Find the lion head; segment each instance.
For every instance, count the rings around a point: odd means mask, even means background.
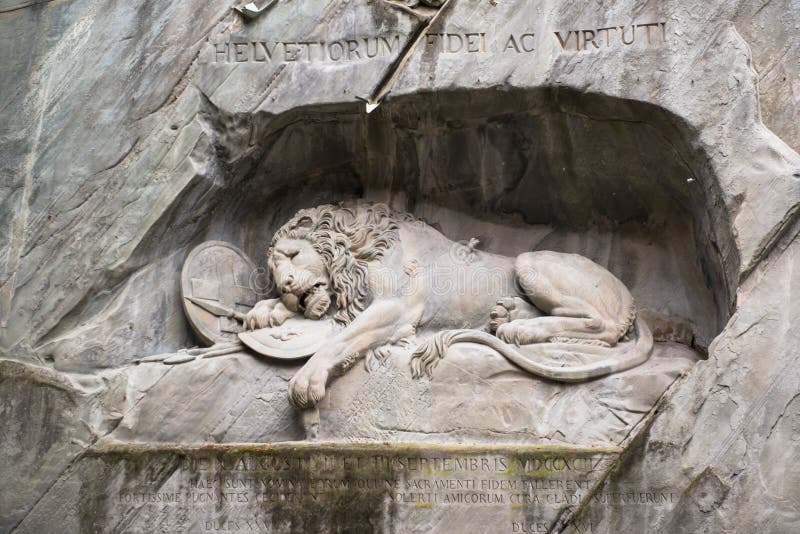
[[[369,304],[368,263],[380,259],[399,237],[397,220],[386,204],[363,204],[350,206],[326,205],[300,211],[275,233],[267,253],[267,262],[274,281],[283,301],[289,308],[302,313],[309,318],[318,319],[327,313],[334,298],[336,306],[334,319],[347,325]]]

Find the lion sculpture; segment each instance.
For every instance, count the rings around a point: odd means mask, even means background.
[[[289,398],[296,407],[311,408],[323,398],[329,379],[361,357],[386,354],[385,347],[426,332],[431,333],[415,350],[411,361],[413,376],[429,375],[452,343],[471,342],[490,347],[521,368],[537,376],[556,381],[577,382],[628,369],[646,361],[652,351],[653,337],[647,326],[636,314],[635,302],[625,285],[603,267],[580,255],[547,251],[525,252],[514,259],[473,249],[475,245],[454,243],[432,227],[407,214],[395,212],[383,204],[363,203],[351,205],[328,205],[302,210],[274,234],[266,261],[280,297],[258,302],[245,318],[245,328],[253,329],[279,325],[297,314],[313,320],[331,316],[344,327],[298,371],[289,384]]]

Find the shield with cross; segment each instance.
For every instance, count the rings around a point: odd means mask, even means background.
[[[255,279],[258,273],[253,263],[243,251],[231,244],[220,241],[207,241],[195,247],[188,256],[184,263],[181,274],[181,286],[183,306],[188,319],[197,336],[206,344],[211,345],[221,342],[237,341],[237,333],[242,332],[242,324],[236,317],[249,311],[258,300]],[[229,310],[228,314],[216,314],[211,312],[214,308]]]

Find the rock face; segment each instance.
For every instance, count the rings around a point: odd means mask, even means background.
[[[659,344],[650,360],[642,366],[588,383],[567,385],[535,379],[491,350],[475,345],[464,345],[451,349],[431,379],[414,380],[410,375],[410,351],[397,351],[382,365],[369,372],[360,364],[334,383],[319,408],[320,421],[315,429],[307,428],[287,399],[287,383],[300,365],[280,366],[248,353],[208,361],[197,361],[177,367],[149,364],[123,370],[118,379],[125,382],[125,404],[118,410],[126,415],[108,438],[123,443],[256,443],[305,439],[309,431],[318,439],[335,441],[368,440],[448,444],[453,442],[510,444],[579,445],[587,448],[620,444],[670,385],[697,361],[695,352],[679,344]]]
[[[798,312],[800,165],[800,38],[800,11],[794,2],[616,2],[611,5],[542,1],[280,1],[245,19],[228,2],[189,0],[156,3],[86,0],[77,2],[0,2],[0,248],[0,459],[0,531],[120,532],[241,530],[248,520],[254,531],[338,530],[465,530],[492,525],[509,532],[659,532],[798,531],[800,523]],[[646,365],[583,384],[565,386],[533,379],[491,351],[471,346],[453,348],[432,379],[411,379],[408,350],[394,349],[384,364],[368,372],[359,364],[334,381],[318,412],[299,412],[286,399],[287,384],[299,367],[237,353],[175,366],[135,361],[199,343],[184,316],[179,272],[192,247],[215,239],[239,246],[262,268],[271,235],[299,209],[351,198],[380,201],[419,217],[455,240],[504,256],[541,249],[580,253],[611,271],[629,288],[659,342]],[[597,469],[564,474],[594,455]],[[251,456],[233,477],[232,468],[245,452]],[[287,444],[241,449],[254,441]],[[231,507],[226,498],[260,500]],[[277,492],[275,483],[305,488]],[[375,452],[372,441],[394,444]]]

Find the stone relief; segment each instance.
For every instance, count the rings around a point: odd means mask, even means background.
[[[800,490],[797,431],[800,411],[797,324],[800,109],[797,96],[800,11],[780,2],[607,3],[398,0],[353,2],[241,1],[142,3],[15,1],[0,9],[0,31],[12,47],[30,52],[3,60],[0,213],[8,230],[0,239],[0,399],[5,421],[0,453],[0,532],[320,532],[339,531],[670,532],[797,531]],[[353,257],[315,250],[323,266],[309,291],[267,284],[264,253],[275,230],[299,209],[356,197],[406,207],[430,226],[390,211],[392,243],[370,258],[353,231],[331,227],[331,241]],[[305,373],[307,407],[316,373],[325,377],[324,395],[312,410],[297,411],[287,394],[290,380]],[[621,370],[573,385],[538,377],[535,372],[574,373],[582,367],[587,374]],[[317,361],[336,343],[363,339],[368,350],[338,353],[343,362]],[[355,229],[383,224],[350,206]],[[531,250],[569,251],[590,258],[604,269],[574,257]],[[318,261],[297,251],[307,270]],[[343,291],[336,280],[367,291]]]
[[[577,382],[629,369],[646,361],[653,350],[653,337],[645,322],[637,316],[635,301],[626,286],[607,270],[581,255],[547,251],[527,252],[512,258],[476,250],[476,239],[464,244],[454,242],[423,222],[379,203],[359,203],[350,205],[328,205],[302,210],[274,234],[266,259],[271,281],[278,296],[260,301],[244,313],[255,291],[247,289],[243,268],[251,264],[237,248],[214,242],[202,244],[189,255],[183,274],[184,306],[195,329],[204,340],[219,343],[204,353],[206,357],[225,354],[242,348],[230,342],[230,332],[237,332],[244,344],[263,355],[286,359],[311,357],[289,382],[289,397],[296,407],[311,408],[321,401],[331,377],[363,357],[384,359],[390,346],[400,343],[416,347],[411,357],[412,376],[430,375],[452,344],[469,342],[487,346],[527,372],[554,381]],[[166,363],[179,363],[193,359],[195,355],[180,353]],[[199,267],[193,265],[206,256],[213,257]],[[205,277],[192,277],[189,272],[197,271]]]

